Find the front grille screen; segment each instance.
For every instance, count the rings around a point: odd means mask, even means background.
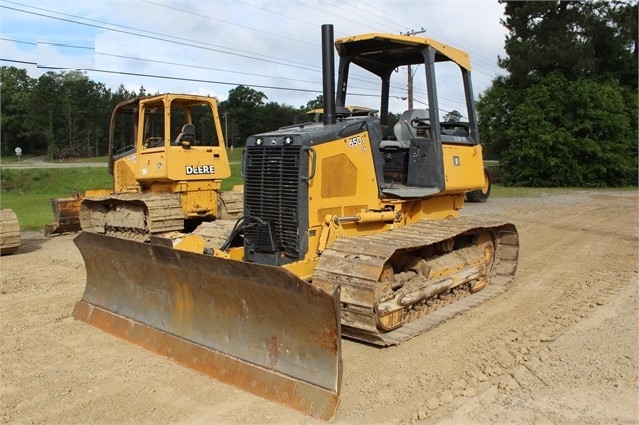
[[[298,226],[298,193],[300,158],[301,146],[276,146],[274,147],[248,147],[246,151],[246,157],[244,172],[245,214],[269,222],[271,231],[266,227],[252,226],[246,229],[245,238],[258,251],[274,245],[275,250],[296,257],[299,253]]]

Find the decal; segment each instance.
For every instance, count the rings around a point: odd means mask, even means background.
[[[186,165],[185,170],[187,175],[194,175],[211,174],[215,174],[214,165],[202,165],[196,166]]]
[[[454,166],[460,166],[460,160],[459,156],[453,156],[453,160]]]
[[[354,148],[363,145],[365,143],[363,138],[359,136],[355,136],[348,139],[347,138],[348,145],[350,148]]]

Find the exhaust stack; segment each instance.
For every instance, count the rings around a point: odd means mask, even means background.
[[[334,45],[333,25],[329,24],[322,24],[322,64],[323,86],[323,125],[336,124],[335,82]]]

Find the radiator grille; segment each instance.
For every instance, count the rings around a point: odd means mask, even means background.
[[[249,147],[246,152],[247,156],[244,173],[245,209],[246,214],[269,222],[274,236],[276,251],[295,256],[299,255],[298,224],[298,193],[300,157],[301,146],[276,146],[274,147]],[[269,235],[263,229],[259,230],[255,225],[246,230],[246,236],[256,248],[268,245]]]

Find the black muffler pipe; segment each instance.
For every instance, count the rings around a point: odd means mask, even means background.
[[[333,25],[329,24],[322,24],[322,64],[323,86],[323,125],[336,124],[335,82],[334,45]]]

